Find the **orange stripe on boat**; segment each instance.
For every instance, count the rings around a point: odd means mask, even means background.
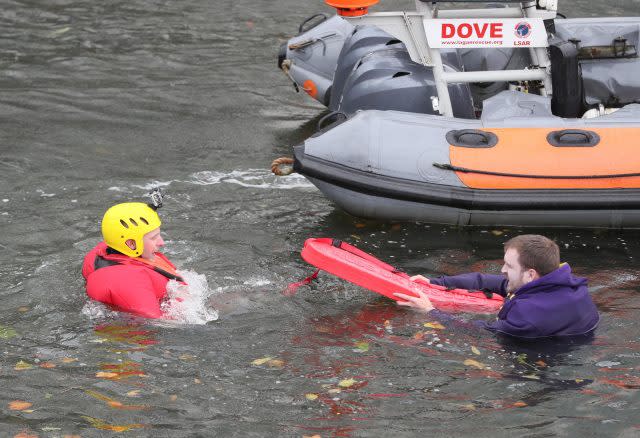
[[[453,166],[487,172],[524,175],[558,176],[575,176],[575,179],[532,178],[459,172],[455,173],[467,187],[479,189],[580,189],[640,188],[640,176],[588,179],[579,177],[593,175],[615,175],[640,173],[640,128],[630,128],[618,127],[612,128],[578,127],[574,129],[595,132],[601,137],[599,143],[593,147],[571,146],[556,147],[547,142],[547,136],[550,132],[572,129],[566,126],[558,128],[487,128],[481,130],[496,134],[499,142],[491,148],[473,148],[450,145],[450,161]]]

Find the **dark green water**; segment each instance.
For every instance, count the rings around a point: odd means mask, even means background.
[[[640,372],[640,249],[638,232],[552,230],[545,233],[560,242],[564,257],[578,274],[587,276],[603,319],[593,341],[584,345],[513,345],[471,325],[471,316],[442,320],[407,311],[327,275],[290,298],[281,294],[288,284],[313,272],[298,256],[307,237],[331,236],[349,241],[410,273],[436,274],[499,269],[502,242],[521,230],[499,229],[463,229],[415,224],[387,224],[363,221],[340,212],[302,177],[273,178],[268,167],[273,158],[291,153],[290,147],[312,134],[323,109],[306,96],[294,93],[288,80],[276,68],[277,47],[295,32],[301,20],[320,10],[330,12],[320,1],[132,1],[90,2],[85,0],[3,1],[0,13],[0,294],[0,436],[24,433],[43,437],[164,436],[526,436],[638,436]],[[140,199],[156,183],[165,186],[169,195],[162,213],[169,257],[198,280],[209,311],[219,311],[219,318],[204,325],[201,308],[182,316],[192,324],[160,324],[109,313],[86,302],[80,270],[81,257],[99,240],[99,218],[111,203]],[[560,9],[570,16],[639,15],[640,1],[630,0],[606,3],[566,2]],[[385,2],[379,9],[395,9],[410,2]]]

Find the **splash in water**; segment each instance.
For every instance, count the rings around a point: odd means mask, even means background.
[[[187,285],[182,284],[172,279],[167,285],[167,297],[162,304],[161,308],[168,318],[180,323],[189,324],[204,324],[218,319],[218,311],[207,306],[207,299],[212,293],[209,287],[205,276],[192,271],[180,271],[179,273],[184,279]]]
[[[211,185],[223,183],[237,184],[244,187],[258,189],[312,189],[315,187],[301,175],[297,174],[288,175],[286,178],[274,176],[270,171],[262,169],[249,169],[245,170],[236,170],[229,172],[204,171],[198,172],[192,175],[192,183],[199,185]]]

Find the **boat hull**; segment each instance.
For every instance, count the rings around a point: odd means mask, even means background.
[[[512,92],[505,92],[489,101],[485,119],[476,121],[388,111],[361,111],[353,117],[329,127],[294,148],[294,169],[306,177],[342,209],[356,216],[383,220],[416,221],[460,225],[505,225],[543,227],[615,228],[640,228],[640,154],[634,152],[640,149],[640,105],[630,105],[613,114],[592,120],[569,120],[552,116],[543,107],[545,102],[541,97]],[[495,135],[495,141],[479,145],[451,144],[451,132],[466,132]],[[569,133],[566,137],[573,142],[575,132],[580,142],[592,134],[593,144],[555,144],[553,133]]]
[[[640,228],[640,208],[628,209],[595,209],[573,210],[566,209],[554,210],[524,210],[507,208],[499,210],[469,209],[390,197],[365,193],[317,178],[307,177],[326,197],[330,199],[340,208],[353,216],[378,220],[399,221],[414,221],[438,224],[465,226],[513,226],[534,227],[635,229]]]

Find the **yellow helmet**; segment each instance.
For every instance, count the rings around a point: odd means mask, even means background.
[[[131,257],[138,257],[142,254],[144,247],[143,240],[143,236],[147,233],[161,226],[161,222],[157,212],[148,205],[144,203],[121,203],[109,208],[104,215],[101,226],[103,238],[106,244],[110,247],[122,253]],[[126,241],[131,239],[135,241],[136,249],[133,250],[127,246]]]

